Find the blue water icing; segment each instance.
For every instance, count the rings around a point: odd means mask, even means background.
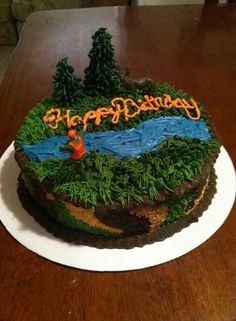
[[[31,161],[38,162],[53,158],[69,158],[69,153],[67,153],[60,151],[60,147],[63,145],[68,143],[68,136],[64,136],[60,135],[58,136],[54,136],[44,140],[42,140],[35,144],[31,145],[23,145],[18,149],[24,151],[25,153]]]
[[[162,117],[145,121],[140,124],[135,128],[118,131],[94,132],[85,134],[84,142],[87,154],[94,149],[98,150],[102,153],[107,153],[118,158],[131,157],[140,157],[142,153],[153,151],[159,146],[161,142],[170,137],[177,136],[182,137],[197,138],[201,140],[207,140],[211,138],[209,131],[205,122],[203,119],[197,120],[190,120],[182,116],[176,116],[172,117]],[[69,142],[67,136],[54,136],[33,145],[23,145],[20,149],[24,151],[31,160],[35,162],[40,162],[47,159],[54,158],[69,158],[69,153],[60,151],[60,146]]]

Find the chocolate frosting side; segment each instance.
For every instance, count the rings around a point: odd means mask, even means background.
[[[146,244],[150,244],[154,242],[163,240],[193,223],[198,221],[198,219],[209,206],[216,192],[216,176],[213,169],[210,176],[209,182],[204,194],[199,203],[191,210],[191,214],[183,217],[164,228],[161,228],[152,232],[129,237],[109,238],[92,234],[89,234],[82,231],[67,229],[54,220],[52,217],[45,213],[43,209],[37,205],[35,203],[30,196],[28,191],[26,188],[22,179],[19,180],[18,193],[23,206],[29,214],[33,216],[37,222],[41,225],[50,233],[59,238],[71,243],[83,245],[87,245],[98,248],[111,248],[130,249],[136,247],[141,247]]]

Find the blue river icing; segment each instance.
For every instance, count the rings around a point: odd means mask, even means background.
[[[142,153],[153,151],[166,139],[174,136],[196,138],[204,141],[211,138],[206,122],[202,119],[198,120],[190,120],[182,116],[176,116],[172,117],[162,117],[144,121],[135,128],[118,131],[94,132],[85,134],[84,142],[87,154],[94,149],[98,150],[102,153],[107,153],[121,159],[127,157],[140,157]],[[37,162],[40,162],[52,158],[69,158],[69,153],[60,151],[60,146],[69,142],[67,136],[53,136],[53,137],[40,141],[33,145],[24,145],[19,148],[26,153],[30,160]]]

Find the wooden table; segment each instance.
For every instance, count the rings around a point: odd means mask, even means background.
[[[231,156],[232,160],[236,162],[235,129],[236,83],[236,6],[226,6],[206,5],[208,6],[118,7],[44,12],[32,14],[27,21],[0,90],[1,154],[13,139],[25,113],[38,101],[52,93],[51,85],[56,63],[61,57],[69,57],[69,61],[81,76],[88,63],[88,53],[91,47],[91,35],[101,26],[107,27],[113,38],[117,61],[122,68],[129,68],[132,77],[147,76],[161,82],[168,82],[189,92],[203,103],[211,113],[223,144]],[[209,240],[193,251],[184,256],[164,264],[138,271],[117,273],[97,273],[79,270],[55,264],[30,252],[11,237],[2,225],[0,229],[0,284],[1,292],[0,321],[28,321],[41,320],[72,321],[108,320],[151,321],[155,320],[228,321],[236,321],[236,211],[235,206],[226,222]]]

